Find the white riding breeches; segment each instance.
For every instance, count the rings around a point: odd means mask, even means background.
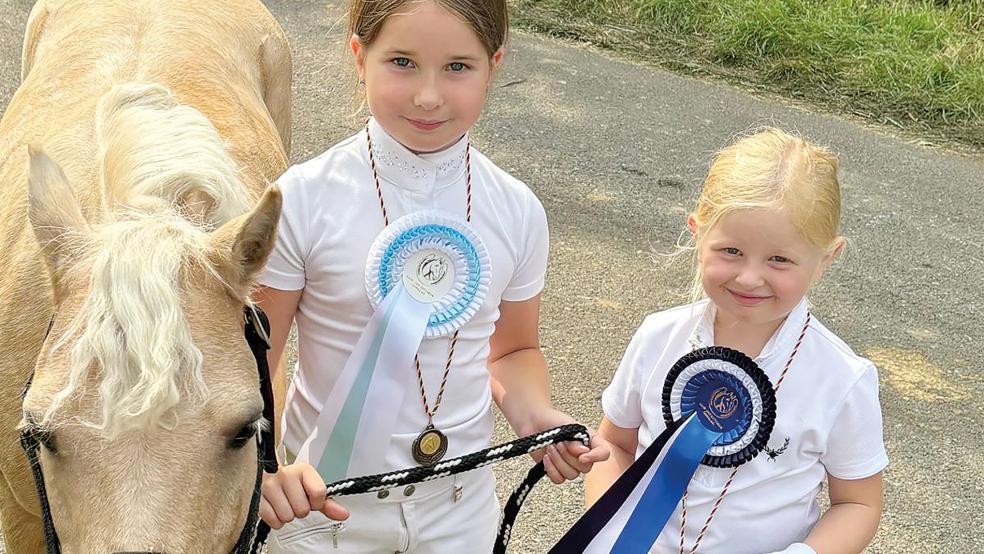
[[[272,531],[268,541],[269,554],[382,553],[443,554],[454,553],[484,554],[492,552],[500,514],[492,468],[485,467],[458,475],[418,484],[367,494],[339,497],[335,500],[351,512],[348,520],[336,522],[317,512],[302,519],[296,519],[279,530]]]

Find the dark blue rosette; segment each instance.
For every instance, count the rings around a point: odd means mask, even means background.
[[[723,347],[710,347],[696,350],[679,359],[670,370],[664,383],[662,398],[663,416],[668,426],[694,414],[707,429],[722,433],[700,462],[704,465],[721,468],[738,466],[754,458],[767,444],[775,422],[776,404],[774,389],[767,375],[749,357],[738,351]]]
[[[658,435],[605,493],[585,513],[551,550],[549,554],[565,554],[569,552],[602,553],[633,553],[650,551],[683,498],[692,477],[701,464],[719,468],[736,467],[754,458],[766,445],[775,423],[776,405],[774,388],[765,374],[750,358],[739,352],[721,346],[694,350],[677,361],[667,374],[662,393],[662,405],[666,428]]]

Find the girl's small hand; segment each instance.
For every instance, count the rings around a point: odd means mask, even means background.
[[[314,467],[304,462],[281,467],[276,474],[264,473],[261,489],[260,516],[272,529],[279,529],[296,518],[303,518],[315,510],[334,520],[343,520],[349,517],[348,510],[326,497],[326,485]]]
[[[610,457],[610,449],[607,443],[595,435],[594,430],[589,429],[590,443],[590,449],[579,442],[567,442],[547,447],[543,453],[534,455],[534,459],[542,458],[547,475],[553,483],[560,484],[567,480],[573,480],[581,474],[589,472],[594,463],[605,461]],[[543,431],[558,426],[577,422],[568,415],[557,410],[550,409],[537,418],[539,431]]]

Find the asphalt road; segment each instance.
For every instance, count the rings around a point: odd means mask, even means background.
[[[768,123],[793,130],[840,153],[844,196],[843,233],[851,239],[847,253],[811,295],[815,314],[852,346],[879,364],[886,440],[892,464],[886,475],[886,506],[882,526],[869,552],[984,552],[979,515],[984,495],[984,443],[979,432],[984,423],[981,341],[984,337],[984,234],[982,230],[984,158],[955,154],[894,138],[889,132],[740,90],[631,63],[585,47],[515,33],[487,110],[474,133],[475,144],[505,169],[527,182],[545,204],[551,227],[551,257],[542,324],[543,346],[552,368],[555,404],[591,425],[600,419],[599,399],[630,336],[645,314],[684,302],[691,269],[683,257],[668,265],[663,254],[672,253],[712,154],[738,132]],[[352,132],[360,123],[352,114],[354,84],[343,42],[342,2],[287,0],[266,2],[290,37],[295,58],[293,161],[308,159]],[[543,553],[579,515],[582,497],[580,483],[559,487],[544,485],[532,495],[514,535],[513,553]],[[0,107],[5,106],[18,84],[20,45],[31,1],[0,0]],[[508,463],[497,471],[503,498],[529,466],[527,460]],[[500,439],[510,435],[500,424]]]

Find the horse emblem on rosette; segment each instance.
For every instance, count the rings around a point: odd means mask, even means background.
[[[274,242],[280,207],[280,192],[268,186],[287,166],[291,61],[283,31],[259,1],[187,0],[40,0],[31,11],[23,47],[22,82],[0,121],[0,317],[0,514],[7,551],[15,554],[115,552],[242,552],[251,535],[260,448],[255,437],[265,424],[256,352],[245,337],[259,328],[245,314],[254,275],[262,268]],[[30,459],[19,445],[22,432]]]
[[[715,390],[712,394],[710,404],[717,418],[727,419],[733,415],[739,405],[739,401],[737,395],[733,392],[726,388],[722,387]]]
[[[444,279],[448,272],[448,262],[445,257],[435,254],[429,254],[422,260],[418,266],[418,276],[422,278],[431,285],[435,285],[439,283]]]

